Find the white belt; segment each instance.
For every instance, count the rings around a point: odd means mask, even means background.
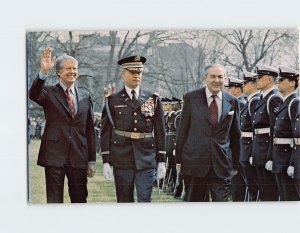
[[[255,130],[254,128],[254,133],[257,134],[270,134],[270,128],[256,128]]]
[[[249,137],[253,138],[253,132],[245,132],[241,131],[241,137]]]
[[[273,140],[273,144],[289,144],[292,148],[294,144],[293,139],[294,138],[274,138]]]
[[[298,145],[299,147],[300,143],[300,138],[294,138],[295,144],[296,145]]]

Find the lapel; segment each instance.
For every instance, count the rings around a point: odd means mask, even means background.
[[[134,104],[132,102],[129,96],[126,91],[125,86],[120,92],[121,97],[120,100],[125,104],[131,107],[132,108],[134,108]]]
[[[261,106],[266,103],[268,99],[271,95],[275,93],[275,90],[274,89],[268,93],[262,100],[258,101],[255,109],[256,110]]]
[[[139,107],[146,102],[146,100],[150,97],[140,89],[139,97],[135,105],[134,104],[134,109],[138,108]]]
[[[243,108],[243,109],[240,110],[240,115],[242,115],[242,114],[248,107],[249,102],[247,98],[246,103]]]
[[[232,107],[231,100],[230,96],[226,93],[227,92],[222,91],[222,112],[220,120],[219,119],[218,124],[222,122],[225,119]]]
[[[198,90],[200,91],[196,91],[194,96],[192,97],[193,105],[195,105],[195,109],[199,111],[199,115],[204,115],[208,122],[211,122],[210,113],[210,111],[208,107],[206,95],[205,91],[205,87],[200,89]]]
[[[293,94],[290,96],[283,102],[279,105],[279,108],[276,114],[277,115],[283,110],[288,107],[289,104],[292,99],[295,98],[295,94]]]
[[[82,112],[82,102],[81,102],[84,98],[82,94],[82,91],[76,87],[75,86],[75,90],[77,98],[77,105],[78,103],[77,114],[76,112],[75,118],[76,118],[80,116]]]
[[[68,104],[65,92],[64,92],[62,87],[61,87],[59,83],[54,86],[54,95],[58,101],[69,114],[71,117],[71,115]]]

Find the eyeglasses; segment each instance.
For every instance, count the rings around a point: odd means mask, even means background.
[[[139,74],[138,75],[142,73],[144,71],[138,70],[130,70],[126,68],[125,68],[127,71],[133,75],[135,74]]]

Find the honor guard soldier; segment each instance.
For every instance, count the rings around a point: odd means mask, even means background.
[[[293,136],[293,131],[291,125],[291,120],[289,114],[289,104],[296,99],[295,89],[296,89],[298,85],[298,81],[296,75],[297,71],[293,69],[285,67],[279,67],[279,76],[277,79],[277,84],[279,92],[283,95],[283,99],[276,114],[276,119],[274,128],[273,141],[273,152],[272,156],[273,164],[272,172],[274,173],[280,197],[280,201],[295,201],[300,200],[298,196],[294,180],[287,175],[287,169],[289,165],[293,148],[294,143]]]
[[[291,158],[290,165],[287,170],[287,174],[294,179],[294,182],[296,186],[298,197],[298,201],[300,198],[300,102],[299,89],[299,85],[297,89],[296,97],[289,105],[288,110],[289,108],[289,116],[291,120],[291,125],[293,133],[294,147]],[[299,74],[298,72],[295,76],[297,79],[298,85],[299,83]]]
[[[257,177],[255,167],[250,164],[249,159],[251,157],[252,149],[253,135],[252,124],[252,120],[254,112],[256,105],[259,100],[260,94],[257,89],[256,80],[258,75],[255,73],[246,72],[247,71],[243,72],[243,76],[244,74],[243,83],[243,91],[247,98],[245,106],[241,108],[240,115],[240,120],[241,140],[240,163],[242,167],[244,178],[247,188],[247,193],[245,201],[256,201],[258,192]]]
[[[228,77],[228,83],[225,85],[223,86],[227,87],[228,92],[234,96],[239,99],[240,108],[241,110],[244,106],[246,102],[245,97],[243,95],[243,81],[239,79],[230,77]]]
[[[181,117],[183,101],[181,99],[174,97],[172,97],[172,99],[174,103],[172,107],[172,109],[175,111],[174,116],[175,114],[174,122],[174,126],[177,136],[177,133]],[[174,198],[183,198],[183,193],[184,195],[183,188],[183,179],[182,174],[181,172],[176,172],[176,181],[174,191]],[[175,156],[176,142],[174,144],[175,147],[173,151],[173,155]],[[177,169],[175,170],[177,171]],[[175,165],[176,167],[176,164]]]
[[[172,97],[171,106],[171,110],[168,114],[167,119],[167,129],[168,129],[166,133],[166,148],[168,163],[167,169],[166,184],[167,189],[170,194],[173,194],[176,182],[177,175],[176,171],[176,167],[175,158],[173,151],[175,150],[176,146],[176,130],[175,119],[177,118],[178,112],[181,108],[181,100],[175,97]]]
[[[112,165],[117,198],[117,202],[134,202],[134,189],[136,189],[137,202],[150,202],[152,190],[155,179],[162,179],[165,175],[166,170],[165,165],[165,158],[166,154],[165,147],[165,134],[164,113],[159,95],[141,89],[140,84],[142,80],[142,75],[146,58],[141,56],[131,56],[119,60],[117,63],[123,67],[122,74],[126,86],[120,91],[112,94],[106,97],[105,104],[102,114],[101,145],[101,153],[104,165],[103,170],[104,177],[108,180],[113,180],[111,167]]]
[[[272,169],[272,159],[273,137],[272,138],[275,123],[276,111],[278,111],[278,107],[282,99],[275,87],[275,82],[278,75],[278,70],[272,67],[264,65],[257,65],[256,73],[258,74],[257,81],[257,88],[262,91],[260,99],[257,103],[253,117],[253,133],[254,131],[252,153],[253,163],[256,167],[259,190],[260,201],[277,201],[279,198],[278,191],[274,175],[271,173]]]
[[[237,175],[232,178],[232,186],[231,190],[232,194],[232,200],[235,201],[244,201],[245,197],[246,189],[246,185],[243,176],[243,171],[241,166],[240,163],[238,167],[238,171]],[[243,81],[239,79],[230,77],[228,77],[228,83],[224,86],[227,87],[228,92],[237,98],[238,98],[239,102],[240,109],[243,109],[246,103],[245,99],[243,96]]]

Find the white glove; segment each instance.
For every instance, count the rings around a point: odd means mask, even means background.
[[[181,169],[181,164],[176,164],[176,168],[177,174],[180,173]]]
[[[273,162],[271,161],[269,159],[265,165],[265,169],[269,171],[272,171],[272,168]]]
[[[287,170],[288,177],[289,175],[292,179],[293,178],[294,172],[294,167],[293,166],[289,166]]]
[[[111,168],[109,164],[110,163],[104,163],[103,168],[103,175],[105,179],[109,181],[113,181],[113,173]]]
[[[172,152],[173,156],[176,156],[176,150],[174,148]]]
[[[249,158],[249,162],[251,166],[253,163],[253,158],[252,156]]]
[[[157,179],[159,180],[164,178],[166,173],[166,166],[165,162],[160,162],[158,163],[157,174]]]

